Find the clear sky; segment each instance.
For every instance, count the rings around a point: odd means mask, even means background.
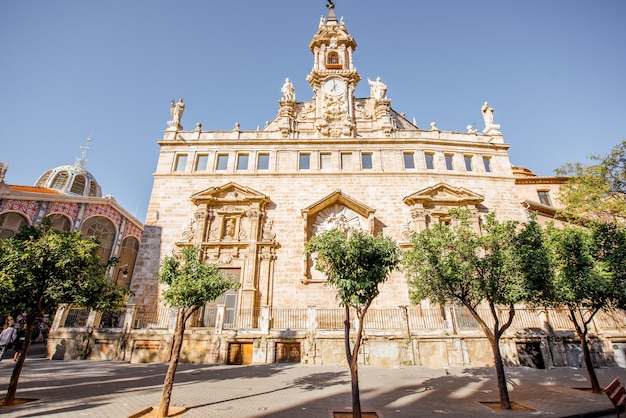
[[[9,164],[6,183],[31,186],[46,169],[74,162],[90,134],[93,138],[85,165],[102,186],[103,194],[109,194],[139,219],[144,221],[159,151],[156,142],[168,126],[170,100],[182,97],[187,105],[181,124],[188,130],[201,121],[204,130],[231,130],[238,121],[242,130],[255,130],[276,115],[284,77],[291,77],[299,101],[309,101],[313,95],[306,78],[314,62],[308,45],[318,27],[320,15],[327,16],[326,0],[183,0],[31,1],[7,0],[0,2],[0,160]],[[550,175],[565,162],[587,162],[589,154],[605,154],[626,136],[626,0],[521,0],[513,1],[491,0],[335,0],[336,12],[358,44],[353,61],[363,80],[357,88],[357,98],[370,95],[366,78],[383,78],[392,107],[426,130],[434,120],[441,131],[465,131],[468,124],[484,129],[480,107],[485,100],[495,109],[495,121],[501,128],[513,164],[524,166],[541,175]]]

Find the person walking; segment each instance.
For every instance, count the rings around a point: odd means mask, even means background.
[[[17,330],[12,325],[3,330],[0,334],[0,361],[1,361],[6,351],[9,347],[11,345],[15,342],[17,335]]]
[[[13,362],[17,362],[21,355],[23,350],[25,341],[26,333],[25,324],[16,325],[17,332],[15,340],[14,349],[14,353]]]

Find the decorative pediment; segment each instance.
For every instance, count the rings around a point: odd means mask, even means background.
[[[436,185],[419,191],[404,198],[404,203],[410,206],[418,205],[429,206],[459,206],[480,205],[484,200],[484,196],[480,195],[462,187],[454,187],[444,183],[440,183]]]
[[[269,198],[265,195],[254,190],[232,182],[224,185],[210,188],[192,195],[191,199],[194,204],[198,205],[202,203],[211,205],[216,203],[232,205],[248,205],[253,202],[259,203],[261,205],[269,202]]]
[[[337,190],[329,195],[307,207],[301,210],[302,215],[306,218],[334,205],[342,205],[357,213],[359,215],[367,219],[374,214],[375,210],[343,193],[341,190]]]

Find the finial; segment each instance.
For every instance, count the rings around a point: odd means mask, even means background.
[[[329,10],[327,21],[327,23],[336,24],[337,20],[336,16],[334,12],[334,6],[335,8],[334,0],[326,0],[329,2],[326,6]]]
[[[81,146],[81,154],[76,158],[75,162],[75,166],[79,167],[84,169],[86,165],[87,159],[86,159],[88,151],[89,151],[89,144],[92,140],[91,134],[87,139],[87,145],[85,146]]]

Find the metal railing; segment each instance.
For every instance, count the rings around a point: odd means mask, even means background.
[[[103,311],[97,328],[121,328],[123,327],[126,315],[126,308],[121,309],[112,311]]]
[[[292,329],[290,330],[303,329],[308,329],[308,309],[273,309],[271,315],[272,319],[270,328],[274,329],[283,330]]]
[[[202,311],[191,321],[194,327],[214,328],[221,325],[222,329],[257,330],[263,328],[281,330],[326,330],[336,331],[344,329],[345,308],[325,309],[310,308],[306,309],[232,309],[223,307],[223,323],[218,323],[220,308],[207,308]],[[449,332],[456,330],[480,330],[479,324],[467,308],[456,306],[442,308],[424,308],[418,307],[391,309],[369,309],[364,320],[364,329],[369,331],[410,332],[418,332],[422,330],[438,330]],[[102,312],[99,322],[94,325],[98,328],[122,328],[126,322],[132,323],[132,329],[167,329],[174,325],[177,308],[169,307],[137,306],[133,309],[125,307],[119,310]],[[511,330],[533,329],[546,330],[572,330],[573,326],[567,309],[521,309],[516,309]],[[599,330],[626,330],[626,314],[620,310],[603,310],[594,316],[592,326]],[[90,311],[82,308],[68,308],[66,317],[61,326],[72,328],[89,326]],[[482,308],[477,311],[479,315],[490,327],[494,325],[490,310]],[[498,315],[501,323],[507,320],[509,313],[507,309],[498,309]],[[352,327],[356,326],[355,310],[351,310]],[[454,322],[449,324],[446,318]]]
[[[63,326],[73,328],[83,327],[87,326],[87,322],[89,315],[90,311],[88,309],[80,308],[70,308],[69,310]]]
[[[441,329],[445,328],[445,317],[441,308],[432,308],[428,309],[418,308],[411,308],[407,310],[409,322],[409,326],[411,330],[424,330]]]
[[[138,306],[136,309],[133,325],[133,329],[167,329],[174,314],[175,314],[176,308],[164,307],[142,306]]]

